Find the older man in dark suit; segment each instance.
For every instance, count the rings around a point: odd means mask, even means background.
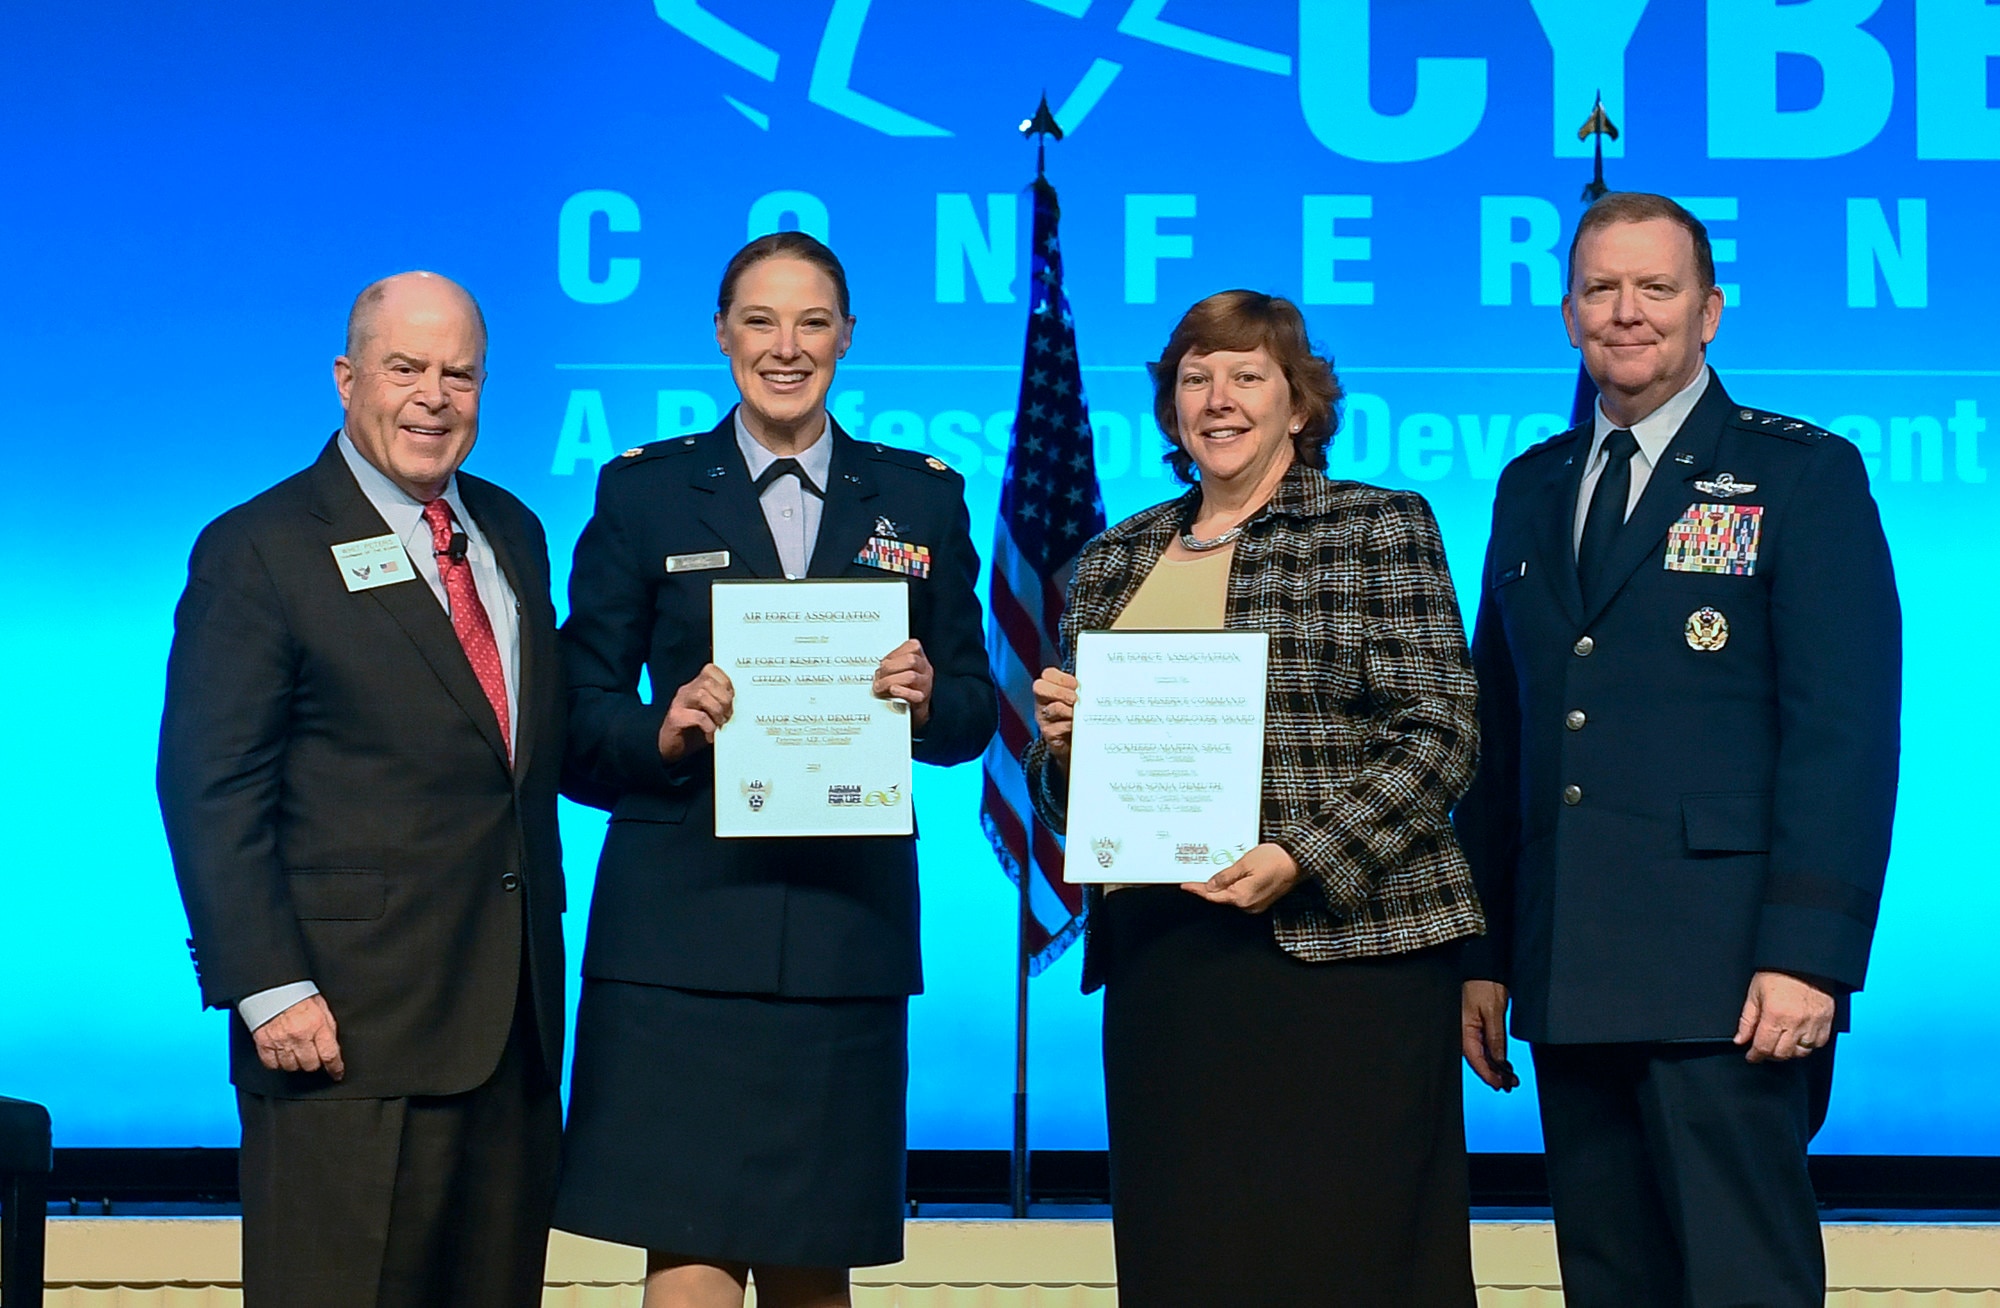
[[[1521,455],[1501,476],[1473,648],[1482,691],[1483,763],[1457,818],[1492,928],[1467,954],[1465,1057],[1488,1084],[1509,1087],[1504,1012],[1534,1053],[1566,1301],[1575,1308],[1821,1304],[1825,1271],[1805,1147],[1824,1113],[1833,1039],[1864,976],[1889,845],[1899,753],[1900,613],[1886,544],[1859,454],[1850,443],[1803,422],[1737,405],[1705,362],[1724,307],[1702,224],[1665,197],[1631,193],[1601,199],[1578,225],[1563,316],[1601,395],[1593,420]]]
[[[313,465],[211,523],[196,543],[176,621],[159,758],[159,793],[206,1004],[231,1010],[231,1069],[243,1130],[244,1292],[250,1306],[530,1305],[538,1302],[558,1146],[564,974],[560,922],[564,894],[555,815],[564,712],[543,528],[507,491],[457,471],[476,440],[487,332],[472,297],[445,278],[415,272],[377,282],[358,298],[334,376],[347,418]]]

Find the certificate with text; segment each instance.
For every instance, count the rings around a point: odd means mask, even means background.
[[[909,637],[908,582],[899,580],[717,582],[711,587],[713,660],[732,681],[735,707],[714,743],[716,836],[720,837],[780,837],[846,835],[910,835],[913,831],[911,725],[906,703],[874,697],[871,688],[880,661]]]
[[[1069,778],[1065,879],[1071,883],[1179,883],[1205,880],[1259,843],[1269,635],[1259,632],[1086,632],[1079,637],[1075,673],[1078,683]]]

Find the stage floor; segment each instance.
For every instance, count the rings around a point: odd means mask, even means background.
[[[1103,1216],[1036,1216],[1026,1220],[943,1215],[935,1210],[909,1223],[906,1260],[890,1267],[857,1271],[853,1299],[858,1308],[1110,1308],[1116,1303],[1110,1224]],[[237,1221],[234,1217],[123,1217],[52,1217],[48,1235],[47,1308],[232,1308],[240,1303]],[[1825,1226],[1830,1286],[1827,1308],[2000,1308],[2000,1223],[1895,1214],[1890,1220],[1829,1220]],[[1561,1303],[1552,1229],[1547,1221],[1482,1213],[1471,1228],[1481,1308],[1553,1308]],[[544,1308],[637,1308],[643,1260],[639,1251],[558,1233],[551,1240]]]

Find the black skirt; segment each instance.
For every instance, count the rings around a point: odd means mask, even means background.
[[[1268,917],[1208,903],[1174,886],[1124,888],[1105,897],[1092,924],[1105,958],[1104,1058],[1120,1308],[1211,1308],[1224,1304],[1342,1305],[1357,1308],[1473,1308],[1468,1199],[1459,1063],[1459,981],[1453,945],[1380,959],[1308,964],[1276,945]]]
[[[694,992],[649,985],[587,979],[581,996],[562,1172],[554,1223],[560,1229],[702,1261],[772,1266],[853,1267],[898,1262],[903,1246],[907,998],[810,1000]]]

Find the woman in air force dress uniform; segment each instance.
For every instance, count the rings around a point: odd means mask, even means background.
[[[853,334],[845,274],[833,252],[810,236],[788,231],[751,242],[727,265],[714,322],[742,401],[715,429],[630,450],[602,470],[595,511],[576,548],[564,648],[571,698],[570,794],[612,811],[591,910],[557,1226],[648,1249],[646,1307],[740,1304],[753,1273],[763,1308],[847,1304],[847,1269],[902,1257],[907,997],[921,988],[914,837],[716,839],[714,809],[744,797],[716,794],[710,744],[733,710],[733,685],[711,659],[710,584],[721,579],[906,578],[910,588],[910,639],[883,654],[872,691],[908,704],[917,761],[950,765],[979,755],[996,725],[961,478],[936,459],[852,438],[829,418],[825,396]]]

